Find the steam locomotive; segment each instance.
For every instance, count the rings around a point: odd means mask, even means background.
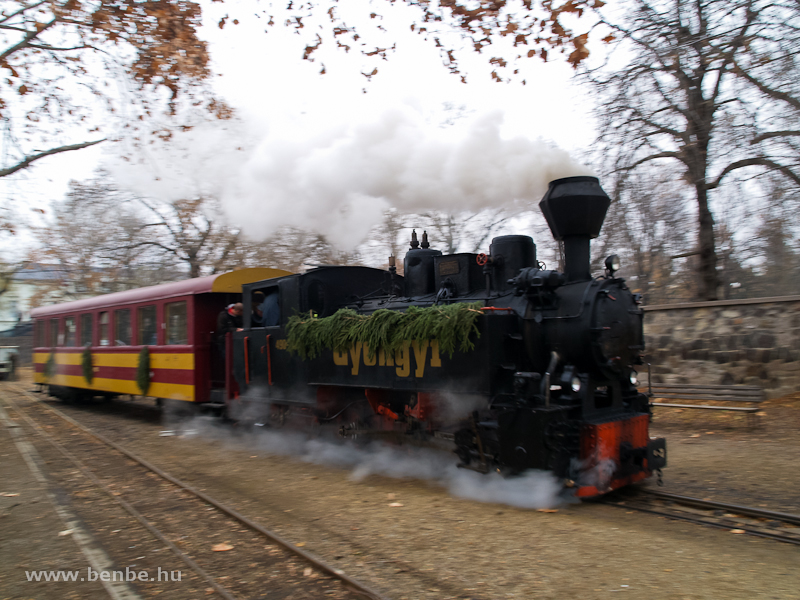
[[[464,469],[518,473],[528,469],[551,470],[578,497],[592,497],[648,477],[666,465],[666,440],[649,438],[650,411],[648,397],[637,390],[637,371],[644,348],[641,301],[615,273],[620,268],[616,256],[608,257],[604,276],[593,278],[590,269],[590,240],[599,235],[610,201],[595,177],[573,177],[552,181],[540,205],[554,238],[563,244],[564,272],[543,269],[530,236],[512,235],[493,238],[489,255],[465,253],[446,255],[431,248],[425,233],[420,242],[414,232],[400,277],[391,260],[389,271],[362,267],[322,267],[303,273],[243,284],[244,330],[229,334],[224,348],[229,380],[217,400],[236,416],[258,413],[275,427],[295,422],[335,430],[344,438],[406,441],[447,447],[454,451]],[[392,352],[370,350],[362,341],[347,347],[327,347],[314,357],[303,358],[291,350],[286,327],[292,315],[307,315],[311,319],[333,318],[343,308],[365,317],[382,310],[406,312],[412,307],[442,307],[457,304],[478,306],[471,349],[442,352],[439,339],[406,339]],[[273,327],[255,327],[249,317],[261,293],[279,298],[281,323]]]

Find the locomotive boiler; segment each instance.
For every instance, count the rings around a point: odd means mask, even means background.
[[[394,268],[329,267],[244,285],[245,321],[243,330],[229,335],[225,351],[234,379],[228,387],[230,412],[243,414],[260,407],[273,427],[297,421],[313,428],[334,430],[343,438],[416,442],[449,448],[458,456],[459,466],[483,472],[494,470],[512,474],[535,468],[551,471],[578,497],[595,496],[645,478],[666,465],[666,441],[649,437],[650,410],[647,396],[637,391],[636,378],[644,346],[641,301],[617,275],[617,257],[608,257],[604,275],[593,278],[590,268],[590,240],[599,235],[610,201],[595,177],[573,177],[552,181],[540,205],[554,238],[563,244],[564,271],[548,270],[537,260],[536,245],[528,235],[494,237],[488,254],[443,254],[413,234],[401,277]],[[281,316],[279,326],[254,327],[248,316],[260,295],[277,295]]]

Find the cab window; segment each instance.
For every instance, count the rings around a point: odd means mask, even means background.
[[[184,345],[188,343],[187,326],[187,303],[184,301],[178,302],[165,304],[166,337],[166,344],[171,345]]]
[[[34,329],[35,333],[34,335],[35,339],[35,347],[43,347],[45,338],[45,321],[36,321],[34,325]]]
[[[126,309],[122,310],[116,310],[114,313],[114,323],[115,345],[120,346],[126,346],[131,345],[132,339],[131,317],[131,313],[130,309]]]

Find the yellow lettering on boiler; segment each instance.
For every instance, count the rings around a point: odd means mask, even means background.
[[[432,340],[407,340],[393,353],[382,348],[370,356],[370,349],[368,344],[364,342],[357,342],[347,350],[341,351],[332,351],[334,364],[338,366],[351,366],[351,374],[355,376],[359,375],[361,365],[368,367],[377,366],[394,367],[398,377],[411,377],[412,365],[412,349],[413,347],[414,370],[414,378],[423,378],[427,366],[434,368],[442,367],[439,344],[437,339]]]
[[[431,358],[430,367],[441,367],[442,365],[439,353],[439,342],[436,338],[430,341],[431,353]]]
[[[387,354],[384,349],[380,349],[378,355],[378,362],[379,366],[394,366],[394,362],[391,353]]]
[[[370,357],[370,350],[368,344],[364,343],[363,348],[363,360],[365,366],[376,366],[377,355],[373,352]]]
[[[363,346],[363,342],[357,342],[350,350],[350,354],[352,358],[352,369],[351,371],[352,375],[358,375],[360,364],[361,353]]]
[[[345,349],[345,351],[338,352],[340,351],[334,351],[333,354],[334,364],[338,366],[347,366],[348,362],[348,353]]]
[[[418,340],[413,340],[413,346],[416,363],[415,376],[416,378],[422,377],[424,373],[425,365],[429,343],[428,339],[421,342]]]
[[[404,341],[399,349],[395,353],[395,363],[397,364],[396,371],[397,376],[402,377],[407,377],[410,373],[410,354],[409,350],[410,346],[410,341]]]

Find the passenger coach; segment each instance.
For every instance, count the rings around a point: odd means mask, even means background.
[[[241,285],[290,274],[284,270],[267,268],[250,268],[217,275],[120,292],[34,309],[34,382],[48,386],[51,394],[64,399],[75,399],[81,396],[128,394],[191,402],[223,401],[233,393],[231,380],[224,372],[223,361],[214,359],[219,350],[214,343],[217,316],[229,303],[241,301]]]

